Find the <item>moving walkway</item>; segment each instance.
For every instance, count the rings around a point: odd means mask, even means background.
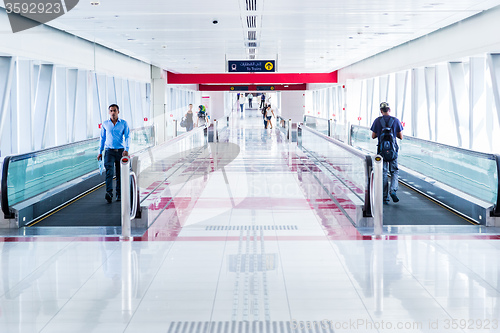
[[[474,225],[499,226],[498,217],[500,213],[499,196],[499,180],[500,156],[482,153],[445,145],[405,135],[404,139],[400,144],[398,163],[400,172],[400,184],[398,195],[401,200],[396,204],[384,205],[384,225]],[[332,177],[335,181],[344,183],[355,203],[357,199],[365,217],[370,217],[370,183],[371,159],[376,153],[376,141],[372,140],[369,128],[354,125],[350,126],[339,125],[325,119],[305,116],[303,125],[299,127],[299,142],[304,151],[315,161],[317,166]],[[353,224],[363,227],[366,222],[359,223],[353,217]]]

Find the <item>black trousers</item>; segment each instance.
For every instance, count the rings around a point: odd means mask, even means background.
[[[120,164],[120,160],[121,160],[124,149],[106,149],[104,157],[104,163],[106,171],[106,192],[113,196],[113,179],[115,172],[116,168],[116,195],[120,197],[121,191]]]

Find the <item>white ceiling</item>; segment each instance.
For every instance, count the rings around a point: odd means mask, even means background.
[[[178,0],[100,0],[100,6],[91,6],[89,0],[80,0],[79,4],[67,14],[49,23],[55,27],[96,42],[168,70],[181,73],[224,73],[226,60],[239,60],[250,59],[251,49],[255,49],[255,58],[263,60],[277,60],[278,72],[298,73],[331,72],[395,46],[416,38],[500,4],[500,0],[309,0]],[[256,48],[248,48],[248,31],[255,31]],[[256,16],[256,28],[248,29],[246,16]],[[256,11],[247,11],[247,1],[255,1]],[[219,24],[212,23],[215,18]]]

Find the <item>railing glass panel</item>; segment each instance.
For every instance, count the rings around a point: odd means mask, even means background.
[[[328,135],[328,119],[320,118],[312,116],[304,115],[304,125],[321,133],[325,135]]]
[[[317,132],[306,127],[301,127],[301,143],[303,148],[311,153],[322,165],[327,167],[329,171],[335,175],[340,182],[363,203],[365,212],[370,212],[369,191],[369,176],[371,172],[371,157],[341,142],[324,136]]]
[[[332,121],[331,126],[331,137],[332,137],[343,142],[347,142],[347,125],[345,124],[340,123],[336,121]]]
[[[154,134],[154,127],[150,126],[150,127],[141,128],[141,129],[132,130],[130,134],[130,152],[132,154],[145,149],[153,146],[155,137]]]
[[[412,137],[406,135],[403,141],[397,140],[400,147],[398,160],[399,164],[461,191],[487,202],[496,203],[498,191],[498,175],[495,155],[472,151]],[[351,142],[353,147],[357,147],[375,154],[377,141],[371,138],[371,132],[368,128],[357,126],[352,126],[351,133]]]
[[[214,165],[210,163],[208,156],[210,152],[207,145],[207,138],[204,133],[206,129],[204,126],[194,129],[153,148],[145,150],[135,155],[139,157],[140,165],[140,170],[138,170],[138,183],[141,195],[140,200],[141,206],[145,206],[149,207],[148,216],[149,221],[153,222],[162,212],[168,202],[163,200],[158,200],[153,193],[161,193],[159,187],[169,184],[170,195],[173,199],[182,188],[182,184],[188,181],[205,176]],[[197,158],[199,159],[197,163],[192,162]],[[202,165],[203,160],[206,164]]]

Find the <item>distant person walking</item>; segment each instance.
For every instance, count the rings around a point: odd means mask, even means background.
[[[104,164],[106,171],[106,191],[105,198],[108,203],[112,203],[113,193],[113,178],[116,169],[116,200],[120,202],[121,196],[120,159],[124,156],[128,156],[129,146],[129,137],[130,131],[127,121],[118,118],[119,108],[116,104],[109,105],[109,111],[110,119],[103,121],[101,128],[99,154],[96,159],[101,160],[104,151]]]
[[[268,123],[266,115],[267,110],[267,106],[265,103],[264,105],[261,112],[263,117],[264,124],[264,128],[267,129],[267,125]]]
[[[262,93],[261,95],[261,99],[260,106],[258,107],[263,108],[265,106],[266,98],[265,93]]]
[[[253,108],[252,107],[253,94],[251,92],[248,96],[249,106],[249,108]]]
[[[269,125],[271,129],[273,128],[271,119],[273,118],[271,117],[275,117],[274,112],[271,107],[271,105],[268,105],[266,111],[266,115],[267,123],[266,130]]]
[[[199,105],[199,109],[197,115],[197,127],[207,124],[208,127],[209,122],[209,120],[208,122],[209,117],[207,113],[206,108],[204,105]]]
[[[192,107],[193,109],[193,104],[189,104],[189,108],[186,114],[185,113],[186,125],[186,131],[190,131],[192,130],[194,125],[193,112]]]
[[[241,93],[239,98],[239,102],[241,111],[242,113],[244,109],[245,97],[244,93]]]
[[[380,110],[382,115],[375,119],[371,127],[372,135],[373,139],[378,138],[377,153],[383,157],[383,198],[384,204],[389,204],[389,194],[394,203],[400,201],[397,195],[399,174],[397,159],[399,147],[398,147],[396,138],[403,139],[403,127],[400,121],[395,117],[390,116],[389,114],[391,110],[387,102],[382,102],[380,105]],[[388,174],[389,172],[391,176],[390,192],[389,193]]]

